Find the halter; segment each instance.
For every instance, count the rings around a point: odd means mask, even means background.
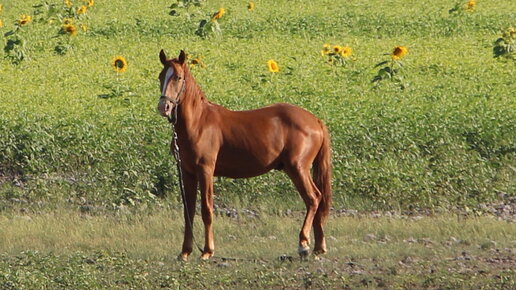
[[[173,111],[171,115],[173,114],[173,119],[171,116],[167,116],[168,121],[173,125],[175,125],[177,122],[178,107],[181,101],[180,98],[181,95],[185,92],[186,88],[186,80],[183,80],[183,84],[180,90],[175,99],[171,100],[166,96],[165,95],[161,95],[159,99],[166,99],[171,102],[172,102],[174,106]]]

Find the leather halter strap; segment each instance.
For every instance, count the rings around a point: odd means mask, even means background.
[[[173,103],[174,106],[173,111],[171,115],[173,115],[173,119],[172,116],[167,116],[168,121],[174,125],[177,123],[178,108],[182,100],[180,99],[181,95],[185,93],[186,87],[186,80],[183,80],[183,84],[181,89],[175,98],[172,101],[168,96],[162,95],[160,96],[160,100],[165,99]]]

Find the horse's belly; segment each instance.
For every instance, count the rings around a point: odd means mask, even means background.
[[[255,177],[264,174],[274,168],[266,168],[268,169],[256,170],[229,170],[225,169],[219,170],[215,170],[215,176],[219,176],[237,179],[238,178],[246,178]]]
[[[232,178],[246,178],[258,176],[264,174],[273,169],[281,169],[281,165],[280,162],[276,161],[267,162],[263,161],[252,160],[252,158],[233,158],[227,159],[223,160],[219,159],[216,165],[215,172],[215,176],[220,176]]]

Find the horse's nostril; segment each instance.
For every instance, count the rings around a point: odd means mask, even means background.
[[[165,104],[165,111],[168,112],[170,108],[170,105],[169,104]]]

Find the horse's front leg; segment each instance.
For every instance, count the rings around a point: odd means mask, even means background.
[[[207,260],[214,255],[214,243],[213,226],[212,228],[214,206],[213,199],[214,190],[213,187],[213,175],[214,169],[210,168],[202,168],[198,177],[200,185],[201,195],[201,209],[202,217],[205,229],[205,244],[203,252],[200,258],[203,260]]]
[[[183,183],[185,191],[184,201],[187,205],[184,205],[184,216],[185,224],[184,239],[181,253],[178,258],[180,260],[186,261],[193,250],[193,226],[195,213],[196,209],[197,189],[197,177],[193,174],[188,173],[183,168]]]

